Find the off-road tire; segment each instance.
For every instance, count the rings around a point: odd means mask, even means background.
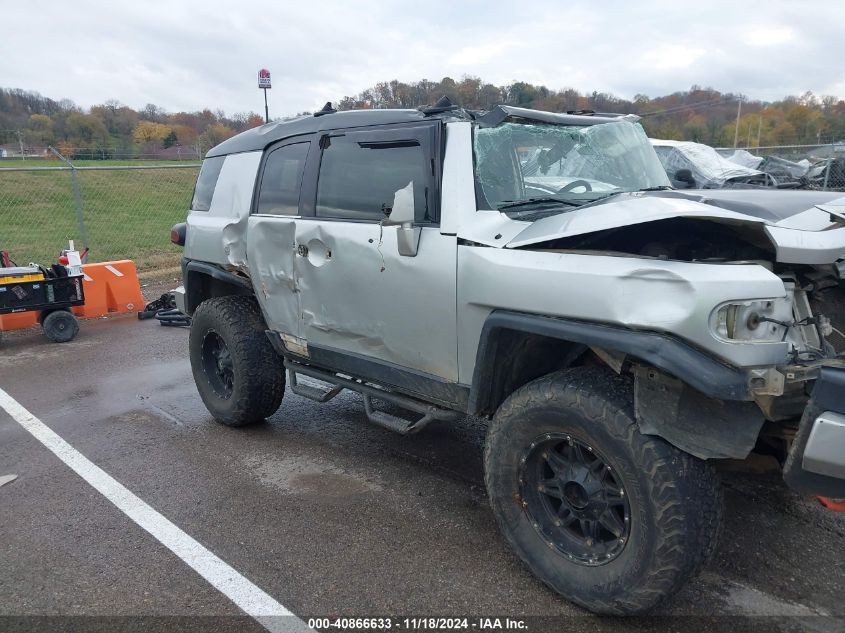
[[[258,303],[252,296],[226,296],[206,300],[199,305],[193,316],[189,340],[189,352],[194,379],[203,402],[215,419],[228,426],[242,426],[262,421],[277,411],[284,395],[285,379],[283,361],[272,347],[265,333],[266,327]],[[223,341],[229,353],[232,377],[231,390],[227,398],[215,385],[219,385],[203,361],[203,347],[205,339],[212,336]]]
[[[675,593],[698,571],[714,551],[721,526],[722,495],[713,465],[683,452],[658,437],[641,434],[633,413],[633,392],[631,380],[599,368],[575,368],[544,376],[515,391],[502,405],[490,425],[485,448],[485,479],[494,514],[504,537],[531,571],[553,590],[586,609],[599,614],[621,615],[646,613]],[[529,445],[548,434],[571,434],[600,453],[621,480],[627,493],[630,515],[630,530],[626,545],[611,561],[591,566],[573,560],[545,540],[524,502],[519,481]]]
[[[70,312],[66,310],[56,310],[46,314],[41,321],[42,329],[45,336],[51,341],[60,343],[72,341],[79,331],[79,325],[75,316]]]

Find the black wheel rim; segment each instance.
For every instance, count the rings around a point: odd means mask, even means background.
[[[590,566],[605,564],[618,556],[623,550],[630,537],[631,514],[627,493],[617,472],[600,453],[587,443],[569,434],[545,434],[535,439],[528,448],[522,461],[519,481],[523,508],[536,530],[549,546],[573,562]]]
[[[209,383],[214,391],[221,397],[227,399],[231,397],[234,389],[234,368],[231,354],[224,340],[215,331],[208,331],[205,336],[202,345],[202,364]]]

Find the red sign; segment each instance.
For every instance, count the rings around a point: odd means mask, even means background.
[[[269,70],[265,69],[261,69],[258,74],[258,87],[261,89],[267,89],[271,88],[271,75]]]

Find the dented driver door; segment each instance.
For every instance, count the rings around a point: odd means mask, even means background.
[[[312,214],[296,220],[296,267],[301,305],[301,337],[306,340],[310,357],[318,363],[322,357],[332,367],[360,368],[361,376],[387,370],[388,381],[400,368],[425,378],[457,382],[456,287],[457,237],[442,234],[439,226],[440,122],[419,122],[403,125],[326,133],[319,138],[320,156],[304,192],[314,204]],[[398,227],[382,227],[384,211],[392,206],[396,191],[406,187],[413,182],[415,226],[420,228],[418,247],[414,255],[402,255],[397,243]]]
[[[280,143],[266,152],[261,162],[248,229],[247,248],[248,265],[257,297],[270,329],[279,333],[289,346],[296,346],[301,333],[301,307],[296,274],[296,226],[300,213],[300,192],[307,155],[311,148],[310,139],[300,137]]]

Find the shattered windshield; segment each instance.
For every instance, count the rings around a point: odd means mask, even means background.
[[[502,210],[512,217],[524,219],[560,212],[608,197],[616,193],[670,188],[670,182],[643,129],[638,123],[625,120],[588,126],[571,126],[542,123],[521,123],[507,122],[491,128],[476,128],[474,139],[476,190],[479,208]]]

